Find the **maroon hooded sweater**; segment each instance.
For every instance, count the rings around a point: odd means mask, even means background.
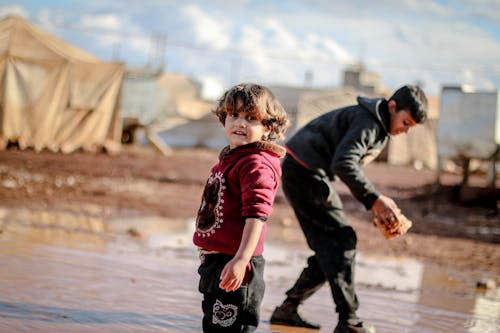
[[[211,170],[210,175],[206,183],[200,207],[198,211],[196,222],[196,228],[193,238],[194,244],[203,249],[220,252],[232,255],[236,254],[241,240],[246,218],[251,217],[267,219],[272,211],[272,206],[278,186],[281,174],[280,159],[285,153],[285,149],[279,145],[267,142],[257,142],[231,149],[227,147],[222,150],[218,162]],[[253,255],[257,256],[263,253],[265,236],[267,228],[265,224]]]

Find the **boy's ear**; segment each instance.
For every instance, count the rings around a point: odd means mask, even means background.
[[[397,105],[395,101],[394,100],[390,100],[388,103],[388,107],[390,112],[390,114],[394,114],[395,113],[397,109]]]

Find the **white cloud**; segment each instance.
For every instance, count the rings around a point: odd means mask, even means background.
[[[308,33],[304,36],[298,36],[287,29],[287,25],[274,18],[268,18],[261,24],[247,24],[242,27],[241,36],[238,42],[239,48],[248,51],[241,56],[245,58],[245,63],[241,67],[239,79],[245,81],[255,81],[265,83],[278,83],[294,85],[299,85],[303,84],[306,72],[310,72],[314,75],[313,85],[332,86],[332,82],[338,83],[338,63],[343,64],[353,62],[354,58],[350,53],[332,38],[314,33]]]
[[[344,65],[361,59],[369,70],[377,72],[391,89],[403,83],[424,80],[427,87],[439,90],[439,84],[463,80],[487,87],[500,86],[498,62],[500,55],[499,33],[495,32],[500,18],[500,2],[496,0],[479,0],[471,3],[465,0],[455,0],[444,2],[409,0],[394,1],[390,0],[370,1],[313,0],[309,1],[263,2],[253,0],[215,1],[187,0],[180,6],[174,1],[158,1],[139,7],[123,6],[117,1],[101,0],[76,6],[44,6],[48,9],[29,12],[21,6],[0,6],[0,13],[15,12],[37,18],[39,23],[64,35],[66,40],[90,49],[95,53],[100,49],[102,54],[110,54],[112,45],[120,45],[121,58],[129,64],[145,62],[149,55],[152,37],[158,33],[168,35],[166,54],[169,69],[196,77],[217,78],[216,82],[225,87],[241,80],[301,85],[306,71],[313,72],[313,85],[332,86],[338,83]],[[81,32],[64,28],[76,25],[82,27]],[[104,31],[100,33],[82,34],[87,29]]]
[[[244,81],[262,82],[275,80],[289,82],[293,82],[296,74],[295,71],[290,69],[286,62],[287,55],[300,56],[301,50],[299,41],[277,21],[272,19],[266,19],[262,25],[247,25],[243,28],[242,35],[239,41],[240,49],[247,51],[241,56],[245,57],[245,64],[241,68],[239,80]]]
[[[49,8],[42,8],[35,14],[35,20],[36,24],[42,27],[43,29],[61,37],[62,37],[62,29],[66,24],[67,19],[63,13],[58,11],[53,10]]]
[[[436,22],[430,22],[423,28],[408,26],[399,28],[400,34],[386,37],[382,46],[390,50],[396,50],[393,57],[393,62],[397,64],[403,65],[411,63],[418,65],[429,65],[434,66],[438,70],[440,66],[445,69],[451,66],[468,65],[472,66],[477,65],[492,65],[497,63],[500,52],[500,44],[491,38],[482,31],[470,25],[462,23]],[[379,58],[384,59],[382,58],[379,53]]]
[[[425,82],[426,87],[432,87],[432,93],[439,93],[441,83],[456,83],[461,81],[462,68],[466,66],[474,73],[474,82],[483,86],[491,86],[492,78],[487,79],[485,68],[493,68],[500,57],[500,43],[492,37],[479,26],[459,19],[448,19],[443,11],[441,19],[430,19],[426,17],[421,17],[412,21],[401,21],[397,18],[389,21],[382,20],[378,17],[374,17],[369,20],[359,20],[352,19],[332,20],[332,31],[339,36],[346,36],[341,45],[349,51],[354,51],[357,43],[363,46],[359,56],[367,65],[368,69],[379,73],[386,84],[391,88],[397,88],[400,84],[420,80]],[[497,71],[497,85],[499,84]]]
[[[203,75],[198,78],[202,85],[202,98],[209,100],[216,100],[221,97],[224,91],[224,80],[222,80],[218,77],[215,76]]]
[[[90,15],[86,14],[81,17],[80,21],[80,25],[85,28],[103,29],[104,30],[114,31],[119,30],[122,26],[120,18],[117,15],[113,14],[94,15]]]
[[[441,5],[433,1],[410,0],[398,1],[396,2],[388,0],[390,1],[384,5],[387,7],[398,12],[406,15],[410,14],[415,18],[430,16],[434,17],[437,16],[447,16],[451,13],[451,9]]]
[[[269,38],[268,46],[274,49],[283,49],[287,51],[291,50],[296,51],[299,45],[297,38],[284,27],[278,20],[272,18],[268,18],[264,23],[263,28],[269,32]]]
[[[474,1],[462,0],[454,0],[452,4],[454,9],[453,16],[457,19],[464,19],[473,18],[478,19],[482,21],[488,21],[498,26],[500,19],[500,2],[497,0],[478,0]]]
[[[253,26],[247,25],[243,25],[241,37],[238,42],[240,49],[256,50],[262,46],[264,42],[264,37],[261,31],[257,28]]]
[[[353,56],[343,47],[335,41],[329,38],[327,38],[323,40],[324,48],[332,54],[334,59],[341,63],[351,63],[355,60]]]
[[[228,21],[229,17],[222,19],[215,19],[203,11],[196,5],[188,5],[181,8],[180,11],[186,18],[191,25],[190,27],[193,31],[195,39],[195,42],[211,46],[217,49],[221,49],[229,47],[231,43],[229,32],[231,27]]]
[[[0,6],[0,18],[10,15],[16,15],[20,16],[24,18],[28,18],[29,17],[29,13],[23,6],[19,5],[7,5],[3,6]]]
[[[127,16],[120,15],[117,13],[107,13],[105,14],[86,14],[82,15],[77,23],[78,28],[93,33],[93,37],[97,44],[111,52],[112,48],[116,48],[120,50],[120,58],[123,58],[133,66],[137,66],[137,59],[134,61],[132,57],[140,58],[144,64],[146,60],[154,42],[151,36],[144,32],[139,24]]]

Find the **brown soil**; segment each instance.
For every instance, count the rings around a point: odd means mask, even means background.
[[[103,153],[93,154],[79,152],[67,155],[48,152],[20,151],[15,148],[0,152],[0,206],[11,207],[43,208],[49,210],[59,210],[71,204],[92,204],[101,206],[116,215],[157,215],[174,218],[189,218],[194,216],[198,207],[202,189],[210,168],[217,159],[217,152],[203,149],[176,149],[172,156],[166,157],[150,149],[127,145],[122,153],[112,156]],[[371,224],[369,214],[350,194],[346,187],[338,182],[338,189],[344,201],[344,206],[358,235],[358,246],[361,251],[368,253],[416,257],[421,260],[455,269],[462,269],[488,272],[497,276],[500,272],[500,219],[497,208],[498,200],[498,189],[488,190],[483,176],[472,176],[468,187],[460,189],[457,185],[461,179],[460,175],[443,175],[440,187],[436,186],[436,173],[428,170],[419,171],[406,167],[398,167],[374,162],[366,168],[366,173],[380,191],[394,199],[407,217],[413,221],[413,226],[408,234],[389,241]],[[269,238],[278,242],[287,239],[306,246],[291,209],[279,190],[270,224]]]

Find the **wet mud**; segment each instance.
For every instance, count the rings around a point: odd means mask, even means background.
[[[156,217],[125,217],[101,219],[91,214],[82,215],[38,210],[1,208],[0,213],[0,332],[135,332],[201,332],[201,296],[197,291],[197,254],[191,242],[193,222],[190,218],[168,219]],[[359,315],[374,325],[379,333],[437,333],[460,332],[481,333],[498,332],[500,327],[500,291],[496,286],[478,289],[475,282],[484,278],[483,273],[471,271],[454,271],[406,257],[372,255],[360,252],[356,269],[356,285],[361,304]],[[319,332],[269,324],[269,317],[275,306],[282,301],[285,292],[293,283],[310,253],[303,243],[285,234],[271,234],[265,251],[266,265],[265,278],[267,286],[262,308],[262,317],[258,332]],[[305,317],[322,325],[320,332],[332,332],[336,323],[336,315],[328,287],[324,286],[303,305],[302,312]],[[100,208],[89,206],[87,212]]]

